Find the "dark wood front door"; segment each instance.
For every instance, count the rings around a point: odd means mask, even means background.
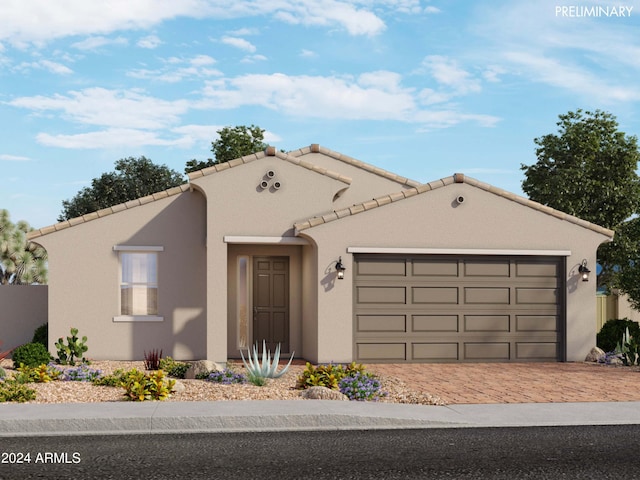
[[[253,340],[261,348],[264,339],[268,348],[272,353],[279,342],[282,352],[289,352],[289,261],[288,257],[267,256],[269,257],[254,257],[253,266]]]

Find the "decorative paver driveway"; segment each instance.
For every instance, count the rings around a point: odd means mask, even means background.
[[[367,369],[375,373],[396,377],[407,383],[412,389],[440,397],[450,404],[525,403],[558,402],[597,402],[640,401],[640,372],[627,367],[614,367],[595,364],[577,363],[489,363],[485,364],[368,364]]]

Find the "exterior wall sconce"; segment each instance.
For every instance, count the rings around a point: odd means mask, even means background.
[[[587,266],[587,260],[583,258],[582,262],[579,267],[578,270],[582,277],[582,281],[585,282],[589,281],[589,277],[590,271]]]
[[[337,274],[337,278],[341,280],[344,279],[344,272],[346,269],[342,263],[341,259],[341,255],[336,263],[335,267]]]

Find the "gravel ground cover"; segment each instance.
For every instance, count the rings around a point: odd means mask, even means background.
[[[177,380],[185,387],[169,397],[168,401],[278,400],[287,400],[300,399],[301,390],[295,388],[297,378],[304,369],[304,365],[291,365],[288,372],[279,379],[269,379],[265,385],[260,387],[248,383],[226,385],[200,380]],[[47,383],[30,383],[29,387],[36,391],[36,400],[27,403],[43,404],[48,403],[78,403],[126,401],[123,388],[96,386],[88,382],[68,381],[55,381]],[[387,392],[387,396],[380,400],[384,402],[433,405],[444,405],[445,401],[428,393],[411,390],[404,382],[394,377],[380,377],[383,390]],[[133,368],[144,371],[144,362],[93,361],[89,367],[100,370],[105,374],[109,374],[118,369],[129,370]],[[4,359],[0,364],[10,376],[13,372],[12,361]],[[240,364],[232,364],[233,369],[238,372],[244,372],[244,367]]]

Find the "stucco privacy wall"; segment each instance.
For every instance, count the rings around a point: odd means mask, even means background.
[[[301,235],[312,239],[317,246],[318,264],[318,356],[312,360],[322,362],[351,360],[353,353],[353,320],[351,316],[353,305],[353,255],[346,252],[349,247],[388,247],[456,249],[542,250],[566,250],[572,253],[566,260],[567,361],[581,361],[595,344],[595,280],[580,282],[578,267],[584,258],[590,266],[595,266],[597,246],[609,239],[606,235],[555,217],[490,192],[465,183],[452,183],[446,186],[363,212],[301,230]],[[332,289],[319,288],[325,276],[321,267],[335,263],[340,255],[347,269],[344,281],[336,281]],[[466,199],[462,205],[453,200],[461,194]]]
[[[25,343],[31,342],[35,329],[41,325],[47,323],[48,286],[44,285],[5,285],[0,287],[0,342],[0,351],[9,350]]]
[[[164,355],[180,359],[206,359],[206,272],[205,227],[206,207],[204,198],[199,192],[186,192],[138,205],[101,217],[78,223],[72,228],[68,228],[34,239],[48,250],[49,258],[49,350],[55,354],[54,342],[57,338],[68,335],[71,327],[79,328],[79,335],[87,335],[88,357],[98,360],[143,359],[145,350],[162,349]],[[141,246],[161,246],[164,250],[158,253],[158,281],[162,288],[158,298],[158,313],[164,317],[163,322],[114,322],[114,317],[120,315],[120,270],[118,252],[113,250],[114,245]]]

